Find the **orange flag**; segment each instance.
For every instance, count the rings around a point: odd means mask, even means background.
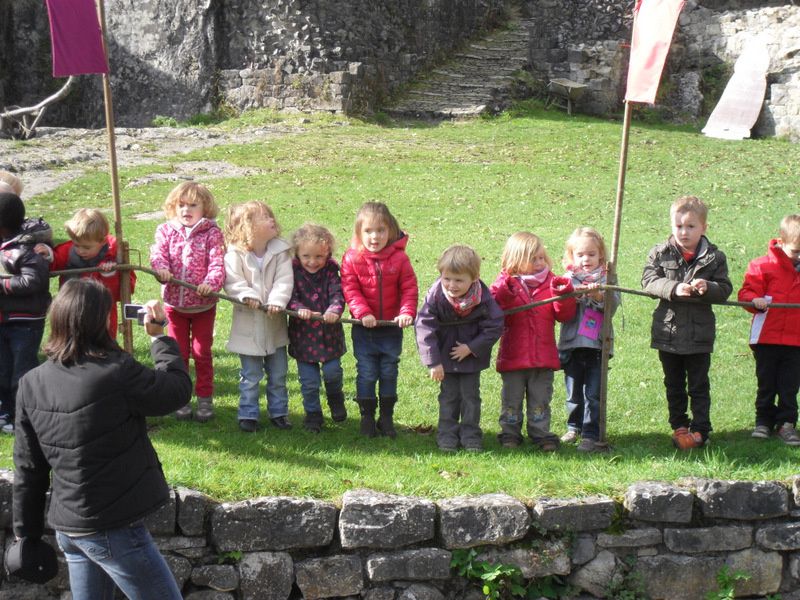
[[[625,100],[633,102],[651,103],[655,101],[656,94],[678,16],[684,5],[684,0],[638,0],[634,13],[634,24]]]

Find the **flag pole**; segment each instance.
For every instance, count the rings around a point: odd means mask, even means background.
[[[110,83],[109,73],[102,73],[105,114],[108,143],[112,194],[114,213],[114,230],[117,243],[117,252],[116,263],[121,264],[127,263],[128,258],[127,247],[123,237],[119,183],[115,137],[115,129],[113,109],[113,100]],[[107,64],[110,64],[106,34],[104,0],[96,0],[96,4],[103,48]],[[130,279],[127,272],[119,272],[120,280],[120,298],[122,304],[130,303],[131,294],[130,285]],[[121,329],[123,336],[123,347],[128,352],[132,352],[133,346],[131,322],[124,319],[119,319]]]
[[[632,106],[631,101],[625,101],[623,125],[613,228],[611,254],[607,266],[607,281],[609,285],[617,286],[617,263],[627,162]],[[601,330],[602,345],[601,356],[601,371],[599,409],[599,445],[604,448],[608,448],[606,437],[608,383],[608,371],[612,342],[612,325],[613,311],[607,309]],[[606,289],[604,293],[604,307],[611,307],[614,300],[612,290]]]

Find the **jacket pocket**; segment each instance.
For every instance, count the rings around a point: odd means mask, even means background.
[[[654,310],[651,329],[651,339],[653,344],[664,345],[671,345],[675,332],[675,313],[673,309],[666,307],[659,306]]]
[[[700,344],[713,344],[715,337],[715,317],[710,308],[709,310],[696,311],[692,318],[693,334],[692,342]]]

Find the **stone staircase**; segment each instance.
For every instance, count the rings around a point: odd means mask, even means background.
[[[474,117],[483,113],[496,113],[508,107],[516,80],[514,73],[529,64],[529,20],[513,20],[505,26],[469,43],[444,64],[434,69],[424,77],[409,85],[393,103],[383,108],[384,112],[396,118],[422,118],[441,119]]]

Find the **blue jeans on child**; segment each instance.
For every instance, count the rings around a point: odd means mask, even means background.
[[[239,387],[240,395],[238,414],[238,419],[259,420],[259,383],[265,373],[267,381],[266,386],[267,409],[270,419],[288,415],[288,391],[286,385],[286,377],[288,369],[288,360],[285,346],[277,349],[272,355],[260,356],[240,355],[241,366]]]
[[[73,537],[57,531],[56,536],[58,544],[65,555],[69,573],[70,587],[73,600],[113,600],[116,586],[129,598],[140,600],[181,600],[182,596],[174,577],[143,522],[139,521],[127,526],[96,532],[89,535]]]
[[[340,359],[336,358],[323,363],[297,361],[297,367],[303,401],[303,406],[306,413],[321,412],[320,395],[321,380],[320,375],[321,370],[326,392],[329,396],[332,393],[341,393],[343,386],[343,372]]]
[[[376,398],[376,383],[380,382],[379,389],[380,397],[397,397],[398,364],[402,350],[403,330],[398,327],[392,326],[369,328],[358,325],[352,325],[352,332],[353,352],[357,362],[356,390],[357,398]]]
[[[599,412],[601,368],[601,351],[593,348],[576,348],[570,352],[569,358],[563,365],[567,397],[566,406],[568,415],[567,424],[568,428],[579,433],[585,439],[599,440]]]
[[[0,414],[7,415],[10,423],[14,423],[16,392],[19,380],[25,373],[38,366],[38,352],[44,329],[44,319],[28,321],[14,321],[0,324]]]

